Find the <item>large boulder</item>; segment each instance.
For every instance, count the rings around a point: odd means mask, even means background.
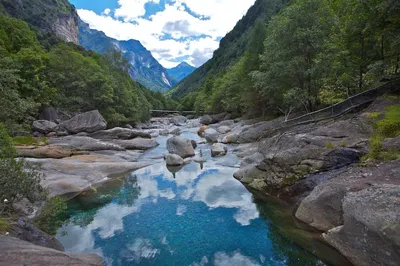
[[[144,138],[151,138],[151,134],[147,132],[141,130],[137,130],[126,128],[122,128],[118,127],[113,129],[105,130],[101,130],[90,134],[90,137],[97,139],[105,140],[116,139],[121,139],[126,140],[135,138],[139,137]]]
[[[222,126],[218,127],[217,131],[221,134],[225,134],[231,131],[231,128],[227,126]]]
[[[67,253],[57,250],[32,244],[13,237],[0,236],[0,265],[41,265],[45,266],[56,265],[64,265],[87,266],[103,265],[102,259],[100,256],[93,254],[79,254]]]
[[[195,151],[194,149],[191,141],[185,138],[180,136],[176,136],[169,139],[168,138],[167,144],[167,148],[169,152],[169,153],[178,155],[183,158],[193,157],[195,155]]]
[[[209,128],[205,130],[204,134],[205,138],[207,141],[208,142],[214,143],[218,142],[219,133],[214,129],[210,128]]]
[[[211,154],[213,157],[222,156],[226,155],[227,151],[227,146],[224,144],[220,143],[216,143],[212,145],[211,150]]]
[[[201,117],[200,118],[200,123],[204,125],[209,125],[213,123],[213,118],[209,115],[205,115]]]
[[[382,144],[382,148],[385,150],[394,151],[400,151],[400,137],[396,137],[394,138],[388,138],[384,140]]]
[[[34,121],[32,125],[32,130],[35,131],[46,134],[51,132],[55,131],[58,125],[55,123],[50,121],[44,120],[36,120],[38,121]]]
[[[98,110],[93,110],[95,111],[92,111],[80,114],[68,120],[63,122],[59,125],[61,127],[59,128],[64,128],[69,132],[73,134],[76,134],[82,132],[92,133],[97,131],[106,129],[107,127],[107,123]]]
[[[332,229],[323,235],[326,241],[336,248],[350,260],[355,265],[380,265],[395,266],[399,265],[400,259],[400,231],[399,227],[400,215],[400,185],[386,185],[374,185],[370,188],[348,194],[343,201],[343,225]]]
[[[174,154],[167,154],[165,158],[166,164],[169,166],[179,166],[184,164],[184,162],[183,158],[178,155]]]
[[[229,144],[237,143],[239,139],[239,135],[237,134],[230,134],[226,135],[222,140],[222,143]]]
[[[217,114],[211,115],[212,121],[212,123],[216,123],[220,122],[225,119],[226,116],[227,118],[227,113],[219,113],[221,114]]]
[[[154,139],[150,139],[136,138],[137,139],[127,140],[112,140],[112,144],[113,143],[124,148],[128,150],[148,150],[152,148],[157,147],[159,144]]]
[[[176,126],[182,126],[186,124],[187,122],[187,118],[183,116],[174,116],[170,118],[169,119],[170,123],[174,124]]]

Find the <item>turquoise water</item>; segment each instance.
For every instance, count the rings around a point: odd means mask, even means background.
[[[231,154],[224,158],[212,159],[207,155],[208,161],[202,165],[193,162],[181,169],[167,169],[163,162],[135,172],[126,177],[111,181],[94,191],[84,193],[68,202],[71,217],[59,231],[57,236],[67,251],[73,252],[96,253],[102,256],[106,265],[264,265],[324,265],[317,257],[296,245],[293,241],[280,235],[268,217],[268,213],[262,203],[255,203],[253,197],[243,185],[231,176],[237,169],[230,166],[238,164],[237,158]],[[159,152],[165,152],[165,142],[160,147],[144,155],[152,157]],[[209,153],[209,146],[204,144],[198,148],[205,155]],[[197,138],[192,133],[186,133],[187,137]],[[161,137],[158,141],[163,142],[167,139]]]

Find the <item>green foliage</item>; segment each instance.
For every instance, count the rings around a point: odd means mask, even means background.
[[[10,227],[10,226],[9,222],[5,219],[6,218],[0,217],[0,234],[2,234],[8,231]]]
[[[40,183],[42,176],[37,167],[26,162],[22,159],[15,159],[16,154],[11,139],[6,131],[4,126],[0,124],[0,182],[0,214],[11,213],[13,212],[12,204],[25,198],[32,202],[42,201],[45,197],[45,192],[41,186]]]
[[[381,160],[393,160],[400,159],[400,151],[396,151],[384,150],[382,147],[382,142],[387,138],[391,138],[400,136],[400,105],[394,105],[388,107],[385,111],[383,119],[376,122],[374,126],[374,133],[369,141],[369,153],[365,156],[364,160],[368,159]],[[379,115],[376,117],[381,117],[381,113],[376,113]]]
[[[326,148],[329,149],[334,149],[335,147],[333,143],[332,142],[328,142],[326,145]]]
[[[68,208],[67,203],[65,198],[61,197],[53,197],[47,201],[41,211],[40,215],[36,218],[35,223],[38,227],[38,228],[47,233],[51,235],[55,235],[58,229],[60,228],[67,217],[68,213],[67,210]]]
[[[48,144],[48,139],[45,137],[36,138],[31,136],[15,136],[17,137],[13,137],[12,140],[13,144],[17,146],[24,145],[32,145],[37,146],[45,144]]]

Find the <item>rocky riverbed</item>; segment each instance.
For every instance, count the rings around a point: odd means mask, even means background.
[[[281,198],[292,204],[294,217],[320,231],[322,239],[337,249],[355,265],[397,265],[400,261],[400,164],[399,160],[380,162],[368,161],[363,164],[358,163],[369,151],[369,140],[374,131],[370,113],[383,111],[387,106],[399,104],[398,99],[380,99],[360,114],[349,114],[335,120],[328,120],[312,124],[284,127],[283,119],[258,122],[254,120],[232,120],[229,115],[223,114],[190,120],[180,116],[152,119],[148,124],[107,129],[107,123],[96,110],[82,114],[65,121],[39,120],[33,124],[34,136],[48,136],[48,141],[40,146],[17,146],[18,154],[33,163],[40,164],[46,177],[41,183],[53,196],[66,195],[71,197],[123,174],[163,161],[177,171],[190,162],[204,163],[205,158],[195,150],[201,141],[213,144],[208,156],[225,157],[229,149],[241,159],[234,177],[257,195],[261,193]],[[383,149],[399,152],[399,137],[383,140]],[[192,140],[179,136],[184,128],[198,128],[199,139]],[[159,149],[155,138],[161,135],[168,139],[166,146]],[[236,164],[227,158],[226,163]],[[14,247],[17,240],[12,240]]]

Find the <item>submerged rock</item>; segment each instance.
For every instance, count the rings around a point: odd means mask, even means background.
[[[64,128],[69,132],[73,134],[76,134],[82,132],[92,133],[97,131],[106,129],[107,127],[107,123],[98,110],[93,110],[95,111],[92,111],[80,114],[74,117],[69,120],[65,121],[60,124],[60,128]]]
[[[13,237],[0,236],[0,265],[74,265],[78,266],[103,265],[102,258],[95,254],[79,254],[67,253],[57,250],[32,244]]]
[[[172,154],[176,154],[183,158],[186,158],[195,156],[195,152],[191,141],[183,137],[179,136],[175,137],[173,137],[167,140],[167,147],[168,151]]]

